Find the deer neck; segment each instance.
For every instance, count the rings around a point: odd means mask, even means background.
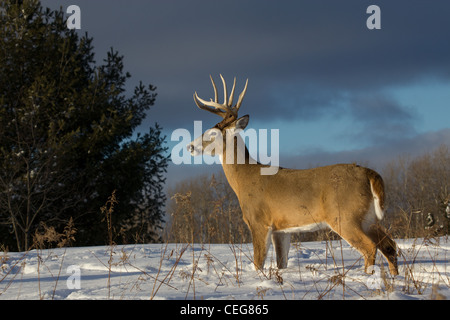
[[[254,174],[259,174],[259,164],[256,160],[252,158],[243,140],[239,135],[234,138],[233,146],[230,151],[231,145],[228,145],[228,150],[226,144],[224,143],[222,156],[220,154],[220,160],[226,177],[230,185],[237,195],[239,183],[243,180],[250,180]]]

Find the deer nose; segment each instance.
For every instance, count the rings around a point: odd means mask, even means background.
[[[187,145],[187,149],[190,153],[194,152],[195,148],[192,144],[188,144],[190,145]]]

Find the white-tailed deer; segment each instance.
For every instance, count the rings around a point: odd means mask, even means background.
[[[228,182],[236,194],[242,210],[244,220],[251,231],[254,249],[254,261],[256,268],[263,268],[271,235],[276,254],[278,268],[286,268],[290,243],[290,232],[312,231],[329,227],[337,233],[364,256],[366,273],[370,265],[374,265],[377,248],[381,251],[388,261],[391,274],[398,275],[396,244],[377,222],[383,218],[384,194],[384,185],[381,176],[373,170],[352,164],[339,164],[306,170],[297,170],[280,168],[275,175],[261,175],[260,169],[265,166],[251,159],[245,143],[243,151],[233,145],[234,159],[226,158],[227,137],[232,136],[233,144],[239,144],[234,140],[241,138],[235,131],[247,127],[249,115],[238,118],[238,113],[247,89],[248,80],[234,107],[233,100],[236,83],[235,79],[229,98],[225,81],[221,75],[224,88],[224,104],[219,103],[217,88],[211,76],[215,94],[215,100],[205,101],[194,94],[194,100],[199,108],[220,115],[224,119],[188,145],[188,149],[193,156],[205,153],[219,156]],[[244,157],[245,163],[236,159]]]

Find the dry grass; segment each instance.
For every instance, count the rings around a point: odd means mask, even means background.
[[[137,292],[147,287],[149,300],[161,297],[161,288],[168,288],[175,291],[182,291],[185,299],[201,299],[202,295],[197,292],[201,286],[214,284],[214,292],[226,287],[240,289],[248,285],[250,273],[255,283],[254,299],[268,299],[275,291],[280,292],[284,299],[300,299],[296,290],[299,286],[310,286],[305,292],[303,297],[314,296],[318,299],[350,298],[363,299],[370,297],[389,297],[393,292],[422,296],[427,299],[443,299],[442,288],[450,288],[449,272],[442,269],[442,259],[449,259],[438,255],[442,242],[448,243],[448,237],[435,237],[415,238],[412,245],[402,246],[399,259],[400,276],[392,278],[384,267],[384,261],[379,256],[377,264],[379,268],[376,275],[380,281],[379,289],[372,290],[367,284],[366,278],[355,271],[363,265],[362,257],[356,258],[350,262],[343,256],[348,247],[341,240],[334,240],[334,234],[323,233],[322,236],[331,235],[323,242],[323,252],[310,250],[300,242],[291,242],[291,267],[285,270],[277,270],[273,252],[268,258],[264,270],[250,270],[248,265],[253,265],[253,254],[251,245],[244,242],[229,244],[232,261],[224,261],[216,255],[210,243],[196,243],[192,241],[177,245],[161,244],[159,265],[152,266],[155,270],[145,270],[135,264],[132,258],[133,249],[125,250],[114,243],[115,231],[111,222],[116,201],[113,193],[102,210],[108,234],[108,244],[105,256],[96,256],[98,261],[109,271],[105,286],[107,290],[107,299],[117,298],[122,299],[129,297],[130,292]],[[75,240],[76,232],[72,220],[60,234],[53,228],[42,224],[40,230],[33,235],[33,254],[38,258],[39,299],[54,299],[57,287],[61,277],[67,246]],[[1,283],[5,281],[1,294],[6,292],[13,282],[23,277],[27,258],[32,251],[24,252],[22,257],[16,260],[11,264],[7,248],[1,248],[3,253],[0,257]],[[40,282],[40,274],[42,270],[48,270],[47,261],[53,257],[51,246],[64,249],[58,260],[60,264],[59,270],[53,275],[54,281],[53,292],[41,291]],[[122,283],[121,294],[112,293],[111,275],[118,269],[136,272],[140,275],[130,283]],[[370,295],[361,293],[354,289],[355,283],[370,290]],[[191,208],[189,197],[184,197],[186,208]],[[307,263],[302,263],[304,253],[314,255],[306,259]],[[297,256],[297,265],[292,267],[292,255]],[[179,284],[180,278],[185,284],[182,289]],[[187,237],[191,240],[195,239],[192,233]],[[423,272],[431,266],[432,272]],[[268,287],[267,282],[274,285]]]

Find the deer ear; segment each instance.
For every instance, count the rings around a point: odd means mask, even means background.
[[[249,120],[249,115],[246,115],[236,120],[235,127],[236,129],[240,129],[243,130],[247,127]]]

